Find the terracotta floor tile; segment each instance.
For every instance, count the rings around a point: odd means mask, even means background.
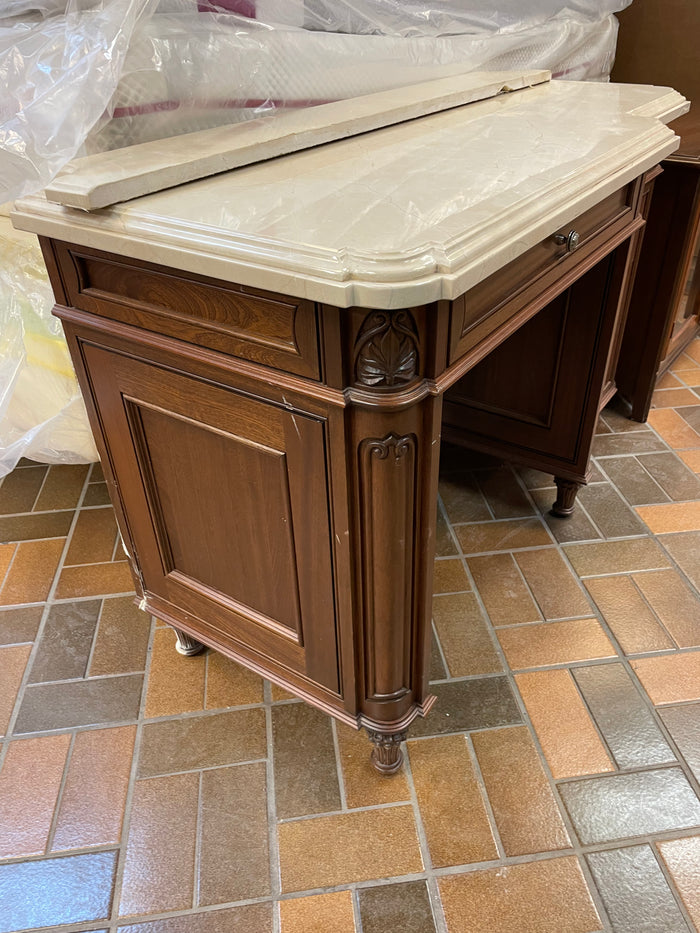
[[[50,926],[105,920],[110,916],[117,852],[100,852],[89,854],[16,863],[0,866],[0,933]]]
[[[433,866],[440,867],[485,861],[498,858],[498,852],[482,796],[475,777],[465,736],[456,735],[408,742],[411,769],[422,820]]]
[[[577,619],[508,628],[499,630],[498,637],[510,667],[514,670],[575,662],[585,660],[612,657],[616,655],[615,649],[597,619]]]
[[[610,577],[589,578],[586,582],[586,586],[599,608],[617,640],[626,654],[635,654],[673,648],[673,642],[649,608],[629,576],[608,576]]]
[[[159,920],[118,926],[118,933],[273,933],[272,904],[268,902],[221,909],[207,910],[202,912],[183,914]]]
[[[0,591],[1,591],[11,564],[17,549],[16,544],[0,544]]]
[[[100,599],[56,604],[51,607],[45,622],[33,661],[28,682],[36,683],[81,678],[85,676],[101,604]]]
[[[693,584],[697,590],[700,590],[700,532],[693,531],[676,534],[666,535],[662,539],[664,547]]]
[[[278,830],[282,892],[286,893],[339,885],[379,878],[386,878],[421,872],[423,867],[412,808],[407,805],[373,810],[363,810],[278,824]]]
[[[54,851],[120,842],[123,818],[136,734],[136,726],[126,726],[78,733],[70,760],[60,806],[52,847]]]
[[[630,505],[637,505],[667,502],[669,497],[642,465],[641,455],[639,459],[632,457],[606,458],[603,463],[607,475]],[[649,454],[644,457],[669,456],[675,460],[675,454]],[[598,491],[596,487],[589,495],[593,498],[597,498]]]
[[[89,671],[90,676],[136,672],[144,670],[151,626],[151,617],[137,607],[131,596],[103,599]]]
[[[10,541],[14,542],[55,537],[66,537],[70,529],[74,514],[73,509],[64,511],[35,513],[0,518],[0,541]],[[0,569],[0,582],[2,577],[2,573]]]
[[[366,733],[337,722],[336,729],[347,804],[350,809],[389,803],[406,802],[410,800],[410,793],[406,776],[403,769],[391,776],[380,775],[373,766],[370,759],[371,746]]]
[[[110,505],[110,499],[107,485],[104,481],[88,485],[82,503],[83,507],[107,505]]]
[[[431,646],[429,672],[429,678],[430,682],[438,681],[446,679],[448,675],[445,663],[442,655],[440,646],[434,630],[431,636]]]
[[[88,480],[89,483],[104,482],[105,478],[101,463],[99,461],[92,464]]]
[[[498,554],[486,556],[469,558],[468,565],[493,626],[534,622],[543,618],[531,595],[511,554]]]
[[[696,778],[700,783],[700,704],[685,704],[675,707],[665,707],[659,710],[660,715],[677,747]]]
[[[700,501],[676,503],[638,507],[636,511],[655,535],[677,532],[696,530],[700,529]]]
[[[543,518],[555,539],[560,543],[598,540],[602,537],[600,532],[591,522],[584,509],[576,508],[571,516],[561,517],[551,514],[550,509],[556,498],[556,489],[549,490],[534,490],[531,494]]]
[[[462,592],[469,591],[471,587],[461,559],[439,559],[434,561],[433,594],[443,593]]]
[[[696,398],[694,404],[678,407],[678,413],[696,432],[700,432],[700,399]]]
[[[469,555],[486,552],[508,550],[546,545],[551,544],[551,538],[539,518],[529,518],[468,525],[460,525],[455,528],[463,553]]]
[[[611,753],[620,769],[628,769],[676,762],[675,756],[665,739],[650,709],[627,670],[619,663],[578,667],[572,673],[588,707]]]
[[[114,513],[111,507],[80,510],[65,561],[66,566],[107,562],[112,560],[117,533],[117,528]]]
[[[621,497],[615,488],[610,484],[596,484],[592,486],[585,486],[579,491],[578,500],[605,538],[629,537],[645,533],[645,529],[635,512]],[[661,495],[662,501],[666,499],[665,495]]]
[[[146,718],[165,716],[204,709],[205,696],[206,652],[190,657],[181,656],[175,649],[176,636],[170,628],[156,630],[153,641],[150,671],[148,679],[145,713]]]
[[[692,593],[678,573],[673,569],[633,575],[633,579],[665,627],[680,647],[700,646],[700,599]]]
[[[433,685],[430,692],[436,695],[437,701],[427,717],[416,719],[411,726],[410,733],[411,737],[468,731],[521,723],[522,719],[518,706],[507,678],[503,676],[487,676]]]
[[[590,604],[578,582],[556,549],[540,550],[523,552],[515,555],[515,559],[524,575],[546,620],[589,615],[591,610]]]
[[[691,470],[696,473],[700,473],[700,449],[691,449],[689,450],[678,451],[678,455]]]
[[[27,512],[31,511],[43,483],[48,467],[44,465],[19,470],[15,470],[6,476],[0,485],[0,514],[10,514]]]
[[[354,915],[351,891],[340,891],[306,897],[280,901],[280,933],[342,933],[355,933]]]
[[[55,465],[50,467],[43,486],[34,506],[34,511],[72,509],[77,506],[89,468],[88,464],[80,464],[76,465]]]
[[[592,445],[592,455],[597,458],[656,451],[667,450],[665,443],[650,430],[636,430],[632,433],[615,433],[607,435],[599,435],[594,437]]]
[[[138,714],[143,684],[142,674],[69,681],[61,683],[26,685],[14,729],[15,734],[69,728],[82,725],[115,723],[134,720]]]
[[[675,388],[681,385],[680,381],[674,373],[670,371],[666,371],[661,377],[657,379],[656,386],[657,390],[662,389]]]
[[[271,690],[271,696],[272,702],[278,702],[280,701],[296,699],[292,693],[272,681],[270,684]]]
[[[16,645],[0,648],[0,736],[5,735],[16,702],[18,691],[22,681],[32,645]]]
[[[261,703],[263,699],[264,682],[260,676],[215,651],[208,651],[207,657],[206,696],[205,709],[213,709]]]
[[[195,845],[199,782],[199,775],[192,773],[139,781],[135,784],[131,807],[131,815],[125,859],[120,908],[120,915],[145,914],[163,911],[185,909],[193,906]]]
[[[317,813],[329,812],[342,809],[331,721],[326,714],[305,704],[306,703],[277,705],[272,711],[273,756],[275,779],[275,790],[278,820]]]
[[[46,600],[52,585],[54,576],[65,544],[65,538],[23,542],[18,545],[12,565],[6,577],[4,585],[0,593],[0,605],[14,605],[23,603],[42,602]]]
[[[700,498],[700,480],[679,458],[674,452],[640,455],[638,462],[650,473],[671,499],[675,501],[683,501]]]
[[[613,770],[613,765],[582,702],[570,673],[566,670],[547,671],[516,674],[515,679],[554,777],[559,778]]]
[[[582,577],[626,573],[633,571],[664,568],[669,566],[668,558],[655,540],[647,537],[622,541],[598,542],[566,545],[564,550],[575,571]]]
[[[198,875],[198,902],[200,906],[266,896],[271,893],[270,867],[269,863],[266,783],[266,767],[264,762],[203,771],[201,781],[200,852]]]
[[[0,609],[0,645],[8,645],[34,641],[43,613],[44,605],[34,606]]]
[[[43,854],[47,845],[51,825],[71,738],[67,733],[61,735],[14,741],[10,743],[0,776],[0,858]]]
[[[358,896],[363,933],[387,933],[392,930],[398,933],[435,933],[435,925],[428,891],[424,880],[405,883],[382,885],[358,889]]]
[[[458,550],[455,544],[449,527],[440,509],[438,507],[436,525],[436,542],[435,557],[453,556],[458,554]]]
[[[472,930],[493,933],[595,933],[603,928],[577,860],[572,856],[479,871],[440,879],[439,885],[449,933],[465,933]]]
[[[670,367],[670,372],[684,371],[690,369],[699,369],[698,363],[700,362],[697,358],[697,352],[694,340],[685,348],[684,352],[680,354]]]
[[[696,926],[700,929],[700,836],[691,837],[658,843],[658,848],[679,891],[689,915]]]
[[[543,852],[566,848],[571,844],[554,796],[527,727],[521,726],[475,733],[472,739],[498,830],[506,855],[511,856]]]
[[[681,386],[667,388],[659,388],[653,393],[652,400],[652,408],[656,409],[661,408],[671,408],[686,405],[696,405],[698,402],[698,397],[691,389]]]
[[[265,715],[262,709],[232,711],[147,723],[143,726],[139,756],[138,771],[140,777],[145,777],[210,767],[219,767],[235,763],[265,758],[267,754]]]
[[[55,596],[56,599],[64,599],[132,593],[135,588],[127,560],[120,560],[112,562],[65,568],[61,572]]]
[[[480,490],[473,476],[465,474],[440,478],[439,491],[449,519],[452,523],[480,521],[492,519],[492,515]]]
[[[478,484],[493,514],[495,519],[517,518],[532,515],[534,508],[518,482],[509,465],[504,465],[495,470],[481,471],[477,476]]]
[[[647,930],[654,933],[688,933],[688,927],[654,854],[648,845],[639,845],[589,854],[586,858],[611,921],[613,930],[632,933]]]
[[[646,836],[650,834],[681,830],[700,825],[700,802],[680,768],[664,768],[651,771],[620,773],[560,784],[558,788],[580,841],[586,845]]]
[[[688,653],[632,660],[632,666],[654,704],[674,703],[700,699],[700,652],[690,652]]]
[[[680,414],[672,409],[650,410],[648,417],[648,422],[673,449],[692,448],[700,447],[700,434],[693,430]]]
[[[497,672],[502,671],[502,665],[498,656],[476,597],[471,593],[435,596],[433,600],[433,618],[451,677],[456,677]]]

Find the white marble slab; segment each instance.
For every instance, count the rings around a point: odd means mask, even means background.
[[[459,295],[670,154],[680,141],[664,123],[688,110],[685,98],[668,88],[559,81],[450,110],[208,178],[92,213],[64,207],[37,196],[18,201],[12,218],[20,229],[230,281],[342,306],[404,307]]]
[[[529,70],[521,72],[468,73],[330,103],[235,125],[215,128],[102,153],[75,160],[46,188],[46,199],[68,206],[91,210],[111,205],[229,170],[419,117],[550,81],[550,72]]]

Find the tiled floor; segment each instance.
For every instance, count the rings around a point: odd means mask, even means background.
[[[594,475],[570,521],[550,518],[551,477],[445,450],[434,608],[435,638],[432,672],[439,704],[411,730],[406,768],[393,778],[380,778],[369,766],[367,740],[213,653],[185,660],[174,652],[172,634],[137,610],[99,467],[22,465],[0,486],[0,731],[7,733],[0,760],[0,933],[28,929],[154,933],[676,933],[700,929],[700,477],[700,357],[697,341],[663,380],[647,427],[606,410],[596,439]]]

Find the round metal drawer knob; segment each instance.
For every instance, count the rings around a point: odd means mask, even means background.
[[[580,246],[580,236],[578,232],[573,230],[568,233],[568,235],[560,234],[555,235],[554,239],[557,244],[566,246],[567,252],[572,253]]]

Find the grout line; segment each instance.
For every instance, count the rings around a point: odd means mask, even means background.
[[[199,906],[201,887],[200,883],[201,873],[202,834],[203,832],[203,770],[199,770],[198,781],[197,806],[195,833],[195,847],[193,863],[193,871],[194,875],[193,879],[192,908],[193,910]]]
[[[688,931],[696,931],[695,924],[690,916],[682,896],[666,863],[654,842],[650,841],[649,846],[664,878],[676,902],[683,917],[688,925]]]
[[[136,726],[136,732],[130,774],[127,789],[118,855],[112,894],[112,909],[109,922],[116,924],[119,919],[119,907],[121,900],[124,873],[132,810],[132,805],[135,788],[138,777],[138,767],[143,731],[143,722],[155,631],[154,620],[151,616],[151,627],[148,644],[142,690]]]
[[[466,744],[474,775],[477,784],[480,792],[498,854],[500,859],[505,859],[507,856],[504,845],[502,841],[497,822],[490,799],[486,782],[483,776],[477,754],[471,738],[471,734],[468,731],[465,735]]]
[[[275,900],[279,900],[281,895],[281,871],[277,825],[275,790],[274,759],[274,748],[272,724],[271,687],[270,681],[264,680],[264,689],[267,757],[266,768],[268,840],[270,883],[272,895]],[[280,911],[276,906],[273,912],[273,918],[272,933],[280,933],[281,925]]]
[[[348,810],[346,791],[339,742],[337,732],[337,720],[331,716],[331,728],[335,758],[336,768],[341,805],[341,810]]]
[[[15,737],[14,730],[24,698],[26,687],[28,683],[32,668],[39,650],[47,620],[53,604],[53,597],[56,591],[78,518],[80,504],[86,492],[86,480],[84,480],[78,500],[78,504],[74,510],[69,529],[45,601],[41,619],[34,638],[33,645],[26,663],[21,682],[16,695],[13,709],[6,730],[5,740],[0,746],[0,772],[2,769],[4,760],[11,742]]]
[[[105,602],[102,598],[97,616],[92,638],[90,649],[87,657],[82,681],[89,678],[92,679],[89,674],[91,667],[98,639],[98,635],[101,625]]]
[[[52,854],[55,834],[64,793],[77,738],[77,734],[75,731],[71,736],[69,745],[64,763],[63,773],[55,803],[46,844],[44,852],[47,856]]]

